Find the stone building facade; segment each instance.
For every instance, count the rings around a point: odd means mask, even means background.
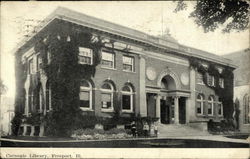
[[[55,26],[59,30],[65,27],[80,32],[88,32],[91,36],[91,40],[101,39],[102,45],[100,51],[101,62],[95,67],[96,71],[94,76],[86,79],[82,79],[79,93],[80,109],[83,114],[110,117],[114,115],[115,107],[120,106],[122,116],[140,115],[142,117],[149,117],[158,118],[162,124],[186,124],[206,131],[207,122],[211,119],[217,121],[224,119],[224,113],[227,109],[227,105],[223,105],[218,94],[214,90],[216,80],[214,76],[206,74],[208,86],[204,82],[204,74],[199,73],[196,68],[191,66],[190,58],[197,59],[206,70],[212,63],[220,73],[227,68],[233,70],[235,66],[228,60],[216,55],[200,50],[182,45],[169,36],[162,38],[156,37],[125,27],[69,10],[64,8],[59,8],[45,19],[43,23],[36,32],[18,46],[16,53],[17,61],[27,65],[26,69],[27,75],[24,82],[24,87],[17,87],[17,92],[25,92],[22,97],[17,96],[17,99],[22,98],[23,104],[19,104],[15,109],[23,112],[26,117],[34,110],[45,114],[53,110],[53,102],[51,96],[51,91],[47,76],[41,66],[42,61],[40,52],[36,50],[35,45],[37,39],[43,39],[45,42],[49,31]],[[93,49],[89,47],[78,45],[79,56],[78,57],[79,65],[93,65],[95,58]],[[22,128],[23,135],[44,135],[44,126],[42,122],[36,126],[23,123]],[[223,78],[219,78],[219,85],[223,90],[225,86]],[[38,89],[37,99],[34,99],[31,89]],[[66,35],[67,41],[73,41],[71,35]],[[33,83],[40,83],[38,88],[32,88]],[[49,52],[45,54],[49,64],[50,58]],[[58,33],[57,38],[59,39],[63,37]],[[34,106],[35,100],[37,104]]]

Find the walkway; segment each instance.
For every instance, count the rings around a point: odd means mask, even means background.
[[[207,132],[208,131],[203,131],[190,127],[186,125],[178,125],[170,124],[172,125],[159,124],[158,129],[159,132],[158,137],[160,139],[185,139],[204,140],[217,141],[226,142],[245,143],[250,143],[250,138],[246,139],[248,140],[240,139],[234,139],[225,137],[221,135],[213,135]]]

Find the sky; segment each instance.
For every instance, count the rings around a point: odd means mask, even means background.
[[[176,3],[168,1],[147,2],[149,1],[121,2],[117,1],[95,2],[36,2],[32,2],[1,2],[1,72],[1,78],[8,89],[8,90],[5,96],[14,97],[15,93],[15,84],[14,61],[13,50],[21,39],[20,28],[23,28],[24,21],[29,19],[42,20],[52,12],[59,6],[74,10],[94,17],[102,19],[125,26],[153,35],[157,35],[162,34],[162,31],[168,29],[171,36],[177,40],[181,44],[199,49],[213,53],[218,55],[222,55],[244,49],[249,47],[249,30],[240,33],[232,32],[228,34],[223,34],[220,28],[214,32],[204,33],[202,28],[197,26],[192,19],[188,18],[189,13],[193,10],[195,3],[194,1],[187,2],[188,4],[188,9],[177,14],[172,11],[175,9]]]

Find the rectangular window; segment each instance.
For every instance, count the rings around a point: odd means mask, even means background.
[[[101,96],[102,102],[102,108],[105,109],[112,109],[111,98],[112,100],[111,94],[107,93],[103,93],[101,94],[102,98]]]
[[[211,86],[215,86],[215,83],[214,76],[208,75],[207,80],[208,85]]]
[[[133,72],[134,70],[134,58],[133,57],[123,56],[123,70],[126,71]]]
[[[29,61],[28,68],[28,74],[33,74],[34,73],[33,60],[34,59],[30,59]]]
[[[101,63],[103,67],[110,68],[114,68],[114,54],[112,53],[106,52],[102,52],[102,62]]]
[[[219,86],[222,88],[224,88],[224,79],[223,78],[219,78]]]
[[[83,91],[82,91],[79,93],[80,101],[80,107],[85,108],[90,108],[90,101],[89,98],[90,100],[90,96],[89,92],[85,91],[87,92]]]
[[[130,110],[131,108],[131,95],[122,95],[122,109],[125,110]]]
[[[200,84],[204,85],[203,76],[203,74],[199,73],[197,75],[197,83]]]
[[[81,64],[85,64],[92,65],[93,63],[93,53],[92,49],[81,47],[79,47],[79,63]]]

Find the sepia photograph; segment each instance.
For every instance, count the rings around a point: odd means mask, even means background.
[[[250,128],[250,55],[249,36],[250,2],[246,0],[216,0],[178,1],[97,1],[37,2],[1,2],[1,55],[0,80],[1,128],[1,158],[99,158],[102,152],[110,152],[109,158],[115,158],[120,154],[119,158],[157,158],[178,157],[178,153],[184,157],[190,157],[188,152],[204,152],[211,158],[228,155],[228,158],[237,158],[239,154],[244,158],[249,158]],[[209,151],[215,148],[218,154],[214,154]],[[97,147],[99,152],[95,154]]]

